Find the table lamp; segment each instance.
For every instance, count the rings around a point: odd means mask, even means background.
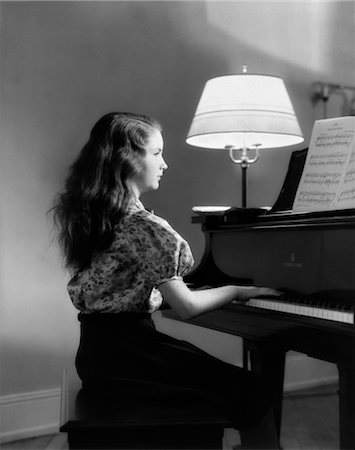
[[[280,77],[268,75],[248,74],[245,65],[241,74],[223,76],[210,79],[205,85],[187,136],[186,141],[189,145],[211,149],[219,149],[228,150],[231,160],[235,163],[241,165],[242,175],[242,207],[247,208],[247,169],[249,165],[256,162],[259,156],[259,150],[282,147],[298,144],[304,141],[299,124],[283,81]]]

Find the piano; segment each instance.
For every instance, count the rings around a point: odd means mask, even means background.
[[[279,289],[285,294],[279,299],[268,298],[253,299],[246,303],[233,302],[221,308],[191,319],[190,323],[239,336],[243,339],[243,366],[261,374],[268,382],[274,397],[275,416],[279,435],[281,426],[283,386],[286,352],[293,350],[337,365],[339,376],[339,418],[340,430],[339,449],[355,449],[355,416],[354,412],[355,394],[354,386],[355,342],[354,308],[355,302],[355,209],[304,213],[293,213],[288,210],[297,186],[305,155],[305,150],[293,153],[283,188],[275,207],[269,212],[233,210],[227,212],[196,215],[192,217],[192,222],[201,225],[205,238],[205,252],[198,267],[184,278],[191,288],[211,287],[231,283],[260,285]],[[180,320],[172,310],[164,310],[163,317]],[[288,186],[293,186],[291,195]],[[296,159],[297,171],[294,164]]]

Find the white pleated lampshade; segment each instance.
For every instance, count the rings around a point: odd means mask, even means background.
[[[196,110],[186,141],[190,145],[199,147],[221,149],[231,146],[237,148],[251,148],[256,145],[259,149],[284,147],[301,143],[304,139],[296,116],[288,94],[282,79],[275,76],[243,73],[236,75],[223,76],[211,79],[206,83]]]

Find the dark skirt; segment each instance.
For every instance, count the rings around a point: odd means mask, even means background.
[[[76,359],[76,367],[83,384],[84,389],[105,394],[154,399],[163,398],[175,399],[190,398],[201,398],[216,405],[237,429],[249,428],[264,415],[270,404],[267,387],[263,385],[262,380],[255,374],[219,360],[185,341],[178,340],[157,331],[149,314],[122,313],[116,314],[103,314],[78,314],[81,325],[81,337]]]

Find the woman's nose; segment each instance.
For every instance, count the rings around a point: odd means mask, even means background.
[[[165,160],[163,158],[162,160],[162,164],[161,166],[162,170],[166,170],[168,167],[168,166]]]

